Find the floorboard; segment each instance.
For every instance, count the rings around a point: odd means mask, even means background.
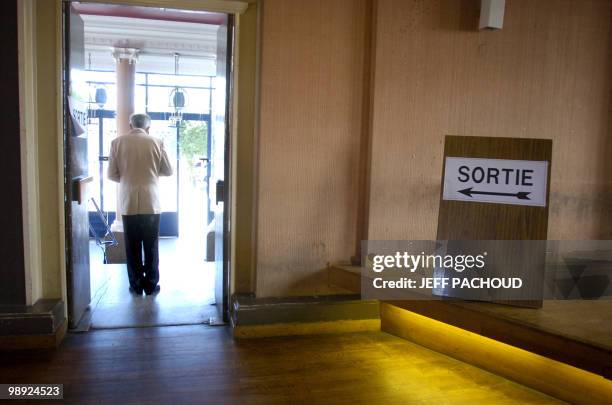
[[[71,403],[212,403],[216,404],[285,403],[400,403],[404,404],[507,403],[549,404],[558,402],[550,397],[482,370],[382,332],[331,335],[233,340],[227,327],[187,326],[106,330],[98,330],[80,334],[69,334],[60,349],[55,352],[16,352],[2,355],[0,366],[0,381],[4,383],[64,383],[65,398]]]

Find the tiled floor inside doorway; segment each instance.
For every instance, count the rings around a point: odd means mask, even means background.
[[[148,326],[193,324],[204,323],[217,313],[214,304],[214,262],[205,262],[202,258],[194,256],[182,240],[175,238],[161,238],[160,243],[160,293],[152,296],[133,296],[128,291],[129,286],[125,264],[104,264],[101,250],[92,241],[90,245],[91,259],[91,282],[92,292],[91,315],[91,328],[143,327]]]

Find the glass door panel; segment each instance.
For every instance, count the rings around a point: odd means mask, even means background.
[[[89,189],[89,197],[94,199],[100,207],[101,202],[101,183],[100,183],[104,176],[100,172],[100,164],[99,159],[100,151],[99,144],[100,138],[98,118],[91,118],[90,116],[87,128],[88,154],[88,169],[89,175],[93,177],[93,181],[92,185]],[[87,205],[90,212],[95,211],[95,208],[91,205]]]
[[[159,182],[160,192],[160,200],[162,212],[160,223],[160,236],[178,236],[178,181],[180,172],[178,161],[178,129],[168,121],[162,120],[152,120],[150,134],[163,140],[166,151],[174,169],[173,175],[168,177],[161,177]]]
[[[106,177],[106,175],[108,168],[108,161],[104,159],[102,166],[103,170],[102,196],[103,204],[101,209],[106,212],[112,213],[113,216],[111,222],[111,224],[116,210],[117,198],[117,183],[113,182]],[[116,120],[113,118],[104,118],[103,121],[102,148],[102,155],[100,156],[108,157],[110,153],[110,149],[112,140],[115,139],[117,133],[116,124]]]
[[[178,222],[180,179],[181,173],[194,183],[201,182],[201,178],[195,178],[192,172],[206,170],[206,181],[211,175],[210,167],[190,167],[194,165],[202,165],[206,159],[210,157],[210,141],[206,146],[206,151],[193,162],[183,162],[181,167],[179,152],[179,130],[168,120],[174,111],[170,104],[170,95],[175,86],[183,86],[188,96],[188,102],[183,112],[183,119],[187,122],[200,122],[205,129],[206,138],[211,127],[211,92],[212,78],[208,76],[170,75],[138,72],[136,76],[135,101],[136,112],[147,112],[152,118],[151,134],[164,140],[165,147],[176,171],[173,176],[160,179],[160,194],[162,209],[160,232],[161,236],[178,236]],[[89,170],[94,176],[93,196],[101,209],[107,214],[109,223],[114,222],[117,199],[117,185],[106,178],[111,141],[116,137],[115,109],[116,105],[116,78],[114,72],[88,70],[83,73],[89,86],[90,121],[91,125],[88,131],[88,137],[91,147],[88,157]],[[104,232],[103,225],[91,204],[89,215],[91,223],[97,231]],[[106,102],[102,105],[96,105],[95,100],[96,90],[103,87],[106,92]],[[208,208],[208,222],[212,217],[212,211]],[[209,181],[204,182],[210,189]]]

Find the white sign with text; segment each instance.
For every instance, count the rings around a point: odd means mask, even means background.
[[[546,200],[548,161],[511,160],[455,157],[446,157],[445,165],[443,191],[443,200],[451,200],[533,206],[546,206]]]

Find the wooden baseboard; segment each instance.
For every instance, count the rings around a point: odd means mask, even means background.
[[[422,346],[484,369],[491,372],[565,401],[580,404],[608,403],[612,397],[612,381],[601,376],[572,366],[483,336],[427,317],[387,303],[381,303],[381,330],[411,341]]]
[[[379,305],[377,301],[361,301],[359,295],[337,295],[333,296],[313,296],[274,298],[257,298],[250,296],[233,296],[233,308],[231,321],[234,337],[242,338],[337,333],[380,330]]]
[[[64,338],[67,331],[67,323],[65,319],[54,333],[49,334],[31,335],[14,335],[0,336],[0,351],[9,350],[21,350],[44,349],[54,349],[58,347]]]
[[[380,319],[364,319],[362,320],[341,320],[321,322],[293,323],[282,323],[258,325],[235,326],[233,329],[233,336],[238,339],[247,338],[256,338],[280,336],[288,336],[341,333],[380,331]]]
[[[65,335],[67,328],[67,323],[64,311],[64,303],[59,299],[40,299],[33,305],[6,306],[0,307],[0,350],[35,349],[48,349],[57,347]]]

